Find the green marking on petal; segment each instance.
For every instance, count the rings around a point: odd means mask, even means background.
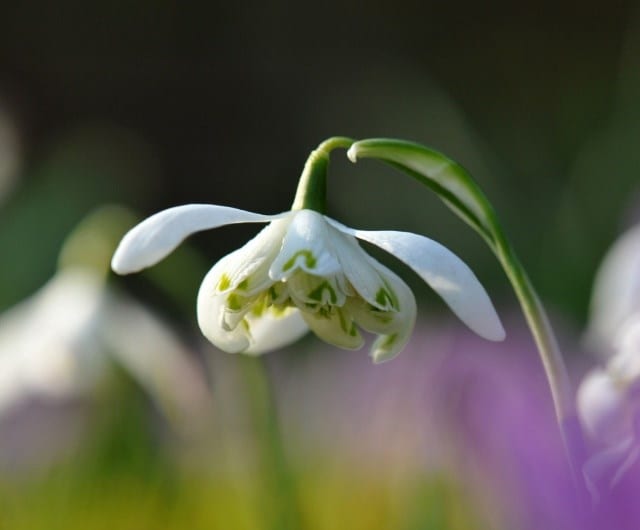
[[[247,290],[247,289],[249,285],[249,278],[246,278],[238,284],[236,288],[236,289],[241,290]]]
[[[289,307],[285,304],[281,305],[273,305],[270,309],[273,316],[277,318],[281,318],[285,316],[288,308]]]
[[[353,337],[355,337],[358,335],[358,331],[356,326],[354,322],[352,322],[351,325],[351,327],[349,331],[349,335]]]
[[[303,256],[305,261],[306,268],[312,269],[316,267],[317,261],[311,250],[304,249],[297,251],[282,267],[283,273],[293,268],[299,256]]]
[[[268,293],[270,300],[272,303],[278,298],[278,294],[276,291],[276,290],[275,286],[271,286],[268,291]]]
[[[231,284],[231,280],[229,276],[225,273],[223,273],[218,283],[217,289],[220,291],[223,291],[229,288]]]
[[[380,288],[376,294],[375,299],[377,303],[383,306],[391,306],[394,310],[399,310],[399,305],[396,297],[392,290],[387,285],[386,288]]]
[[[235,293],[231,293],[227,299],[226,306],[229,310],[234,311],[239,311],[243,308],[246,303],[246,298],[243,297]]]
[[[318,286],[309,293],[308,296],[309,299],[319,301],[317,302],[322,302],[323,298],[323,292],[326,290],[329,294],[329,299],[332,304],[337,304],[337,295],[335,290],[328,281],[324,281]]]
[[[348,334],[351,335],[352,328],[353,326],[353,322],[349,323],[346,318],[343,312],[343,311],[338,310],[337,312],[339,319],[340,326],[343,331]]]
[[[368,305],[367,309],[372,317],[377,321],[384,324],[390,323],[394,318],[394,314],[388,311],[382,310],[374,306]]]
[[[281,282],[274,284],[268,289],[268,295],[270,303],[277,305],[282,304],[286,304],[289,298],[287,288],[285,284]]]
[[[251,314],[256,317],[261,317],[268,308],[270,304],[267,293],[263,293],[258,299],[251,307]]]
[[[383,349],[390,349],[396,341],[398,338],[398,333],[394,333],[387,336],[386,336],[384,340],[380,345]]]

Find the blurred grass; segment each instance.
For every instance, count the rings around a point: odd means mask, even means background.
[[[8,530],[32,530],[38,528],[53,530],[88,529],[97,530],[117,528],[121,530],[176,530],[184,528],[195,530],[217,528],[248,530],[267,528],[265,513],[257,508],[265,503],[258,492],[249,487],[240,488],[231,477],[217,476],[215,480],[184,476],[168,487],[166,483],[141,476],[103,476],[90,483],[60,470],[36,485],[0,485],[1,505],[0,528]],[[409,481],[392,487],[372,477],[359,476],[345,469],[343,477],[327,476],[320,470],[298,476],[305,524],[299,528],[307,530],[329,530],[340,528],[359,530],[437,530],[441,529],[462,530],[487,528],[461,491],[449,478],[441,476],[418,482]]]

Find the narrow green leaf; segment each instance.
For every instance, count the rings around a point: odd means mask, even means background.
[[[373,158],[381,160],[408,174],[433,190],[448,207],[483,236],[486,241],[495,249],[496,237],[501,231],[497,224],[494,212],[486,197],[467,171],[457,163],[439,152],[415,143],[393,139],[365,139],[353,143],[347,153],[350,160],[355,163],[359,158]]]

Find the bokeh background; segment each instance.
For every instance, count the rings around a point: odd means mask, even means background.
[[[82,239],[74,260],[104,263],[123,227],[159,209],[190,202],[219,203],[271,214],[288,209],[308,152],[329,135],[401,137],[437,148],[467,167],[490,197],[547,307],[578,377],[593,361],[581,345],[594,273],[608,246],[625,227],[638,220],[640,151],[640,6],[631,1],[594,2],[346,2],[197,3],[149,2],[4,2],[0,8],[0,311],[0,330],[7,328],[17,305],[59,276],[58,256],[73,229],[100,205],[119,204],[129,210],[99,223],[107,242],[95,250],[95,234]],[[535,352],[506,279],[484,243],[416,182],[371,161],[350,164],[342,152],[333,153],[329,181],[329,215],[354,227],[416,231],[438,240],[462,257],[486,286],[507,325],[509,340],[498,347],[469,336],[409,270],[386,259],[416,289],[421,313],[415,338],[402,357],[385,367],[371,367],[365,352],[337,352],[311,337],[260,361],[228,356],[203,343],[195,326],[195,295],[206,268],[256,232],[251,226],[230,227],[199,235],[156,269],[136,278],[109,278],[99,287],[83,280],[78,305],[64,289],[42,316],[12,334],[41,335],[50,348],[70,349],[56,334],[75,315],[69,336],[83,335],[82,351],[102,349],[100,365],[78,371],[61,390],[58,375],[22,376],[0,416],[0,528],[541,528],[568,528],[562,506],[554,505],[566,485],[548,399]],[[86,290],[112,289],[109,309],[79,318],[92,296]],[[149,377],[146,366],[182,366]],[[29,364],[49,358],[43,345]],[[116,319],[133,306],[138,316]],[[44,392],[34,381],[53,381]],[[272,396],[278,409],[263,406]]]

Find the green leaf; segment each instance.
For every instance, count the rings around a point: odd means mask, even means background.
[[[381,160],[408,174],[434,191],[448,207],[483,236],[494,250],[502,231],[498,225],[494,211],[486,197],[467,171],[460,165],[439,152],[415,143],[400,140],[379,138],[362,140],[353,143],[347,153],[350,160],[355,163],[359,158],[373,158]]]

